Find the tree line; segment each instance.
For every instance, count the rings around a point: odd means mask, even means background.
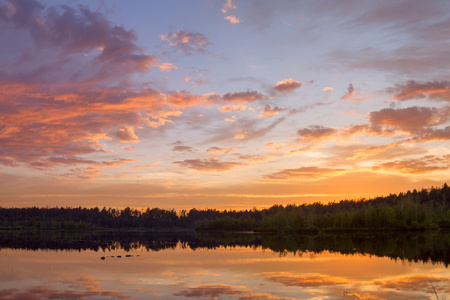
[[[267,232],[308,232],[313,233],[321,231],[339,231],[372,230],[382,231],[389,230],[425,230],[450,228],[450,189],[446,183],[440,188],[436,188],[408,191],[407,193],[391,194],[387,196],[370,199],[350,200],[343,200],[326,204],[318,203],[297,205],[293,204],[284,206],[280,205],[275,205],[270,208],[259,211],[243,212],[241,214],[225,213],[220,217],[200,220],[196,224],[196,229],[201,230],[245,230]]]
[[[257,231],[266,232],[306,232],[333,231],[376,230],[421,230],[445,228],[450,228],[450,188],[445,184],[440,188],[433,187],[429,189],[416,190],[369,199],[351,200],[342,200],[338,202],[305,204],[274,205],[270,208],[235,211],[237,210],[196,209],[176,211],[157,208],[137,209],[128,207],[124,209],[108,208],[57,207],[51,208],[30,207],[26,208],[0,208],[0,229],[63,230],[130,229],[155,230],[164,229],[193,229],[206,231],[217,230]]]

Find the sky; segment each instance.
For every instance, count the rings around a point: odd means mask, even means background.
[[[46,206],[131,207],[246,209],[267,207],[276,204],[297,204],[367,198],[450,184],[450,8],[449,1],[234,1],[143,1],[71,1],[0,0],[0,207]]]

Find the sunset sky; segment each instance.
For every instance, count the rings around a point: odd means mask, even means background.
[[[68,1],[0,0],[0,207],[40,206],[133,207],[242,209],[292,203],[296,204],[380,196],[450,183],[450,1],[443,1],[171,1]]]

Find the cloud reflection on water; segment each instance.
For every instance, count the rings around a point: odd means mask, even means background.
[[[450,271],[442,263],[408,262],[361,254],[351,255],[327,251],[315,252],[308,251],[279,253],[259,247],[229,247],[219,246],[212,248],[187,248],[178,243],[176,247],[151,252],[144,247],[132,249],[116,248],[98,252],[87,249],[83,251],[70,251],[2,249],[0,254],[0,300],[7,299],[159,299],[351,299],[435,299],[433,286],[442,300],[450,294]],[[108,259],[101,260],[102,255]]]

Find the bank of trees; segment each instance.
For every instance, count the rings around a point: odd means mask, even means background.
[[[394,194],[384,197],[378,197],[373,199],[347,200],[325,204],[318,203],[297,205],[275,205],[268,209],[248,211],[235,215],[225,212],[218,218],[200,220],[197,224],[197,230],[252,230],[266,232],[304,232],[337,231],[372,230],[382,231],[387,230],[422,230],[444,228],[450,228],[450,189],[445,183],[442,188],[434,188],[410,191],[406,193]]]
[[[219,211],[215,209],[207,209],[199,210],[194,208],[188,211],[184,210],[177,212],[173,209],[148,208],[144,210],[129,208],[122,209],[108,208],[84,208],[80,207],[42,208],[35,207],[25,208],[0,208],[0,229],[63,230],[124,229],[174,229],[178,228],[204,230],[236,230],[274,232],[316,232],[321,231],[388,230],[420,230],[444,228],[450,228],[450,188],[445,184],[440,188],[434,188],[410,191],[372,199],[346,200],[325,204],[319,203],[296,205],[275,205],[269,208],[260,210],[256,209],[239,211],[231,210]]]

